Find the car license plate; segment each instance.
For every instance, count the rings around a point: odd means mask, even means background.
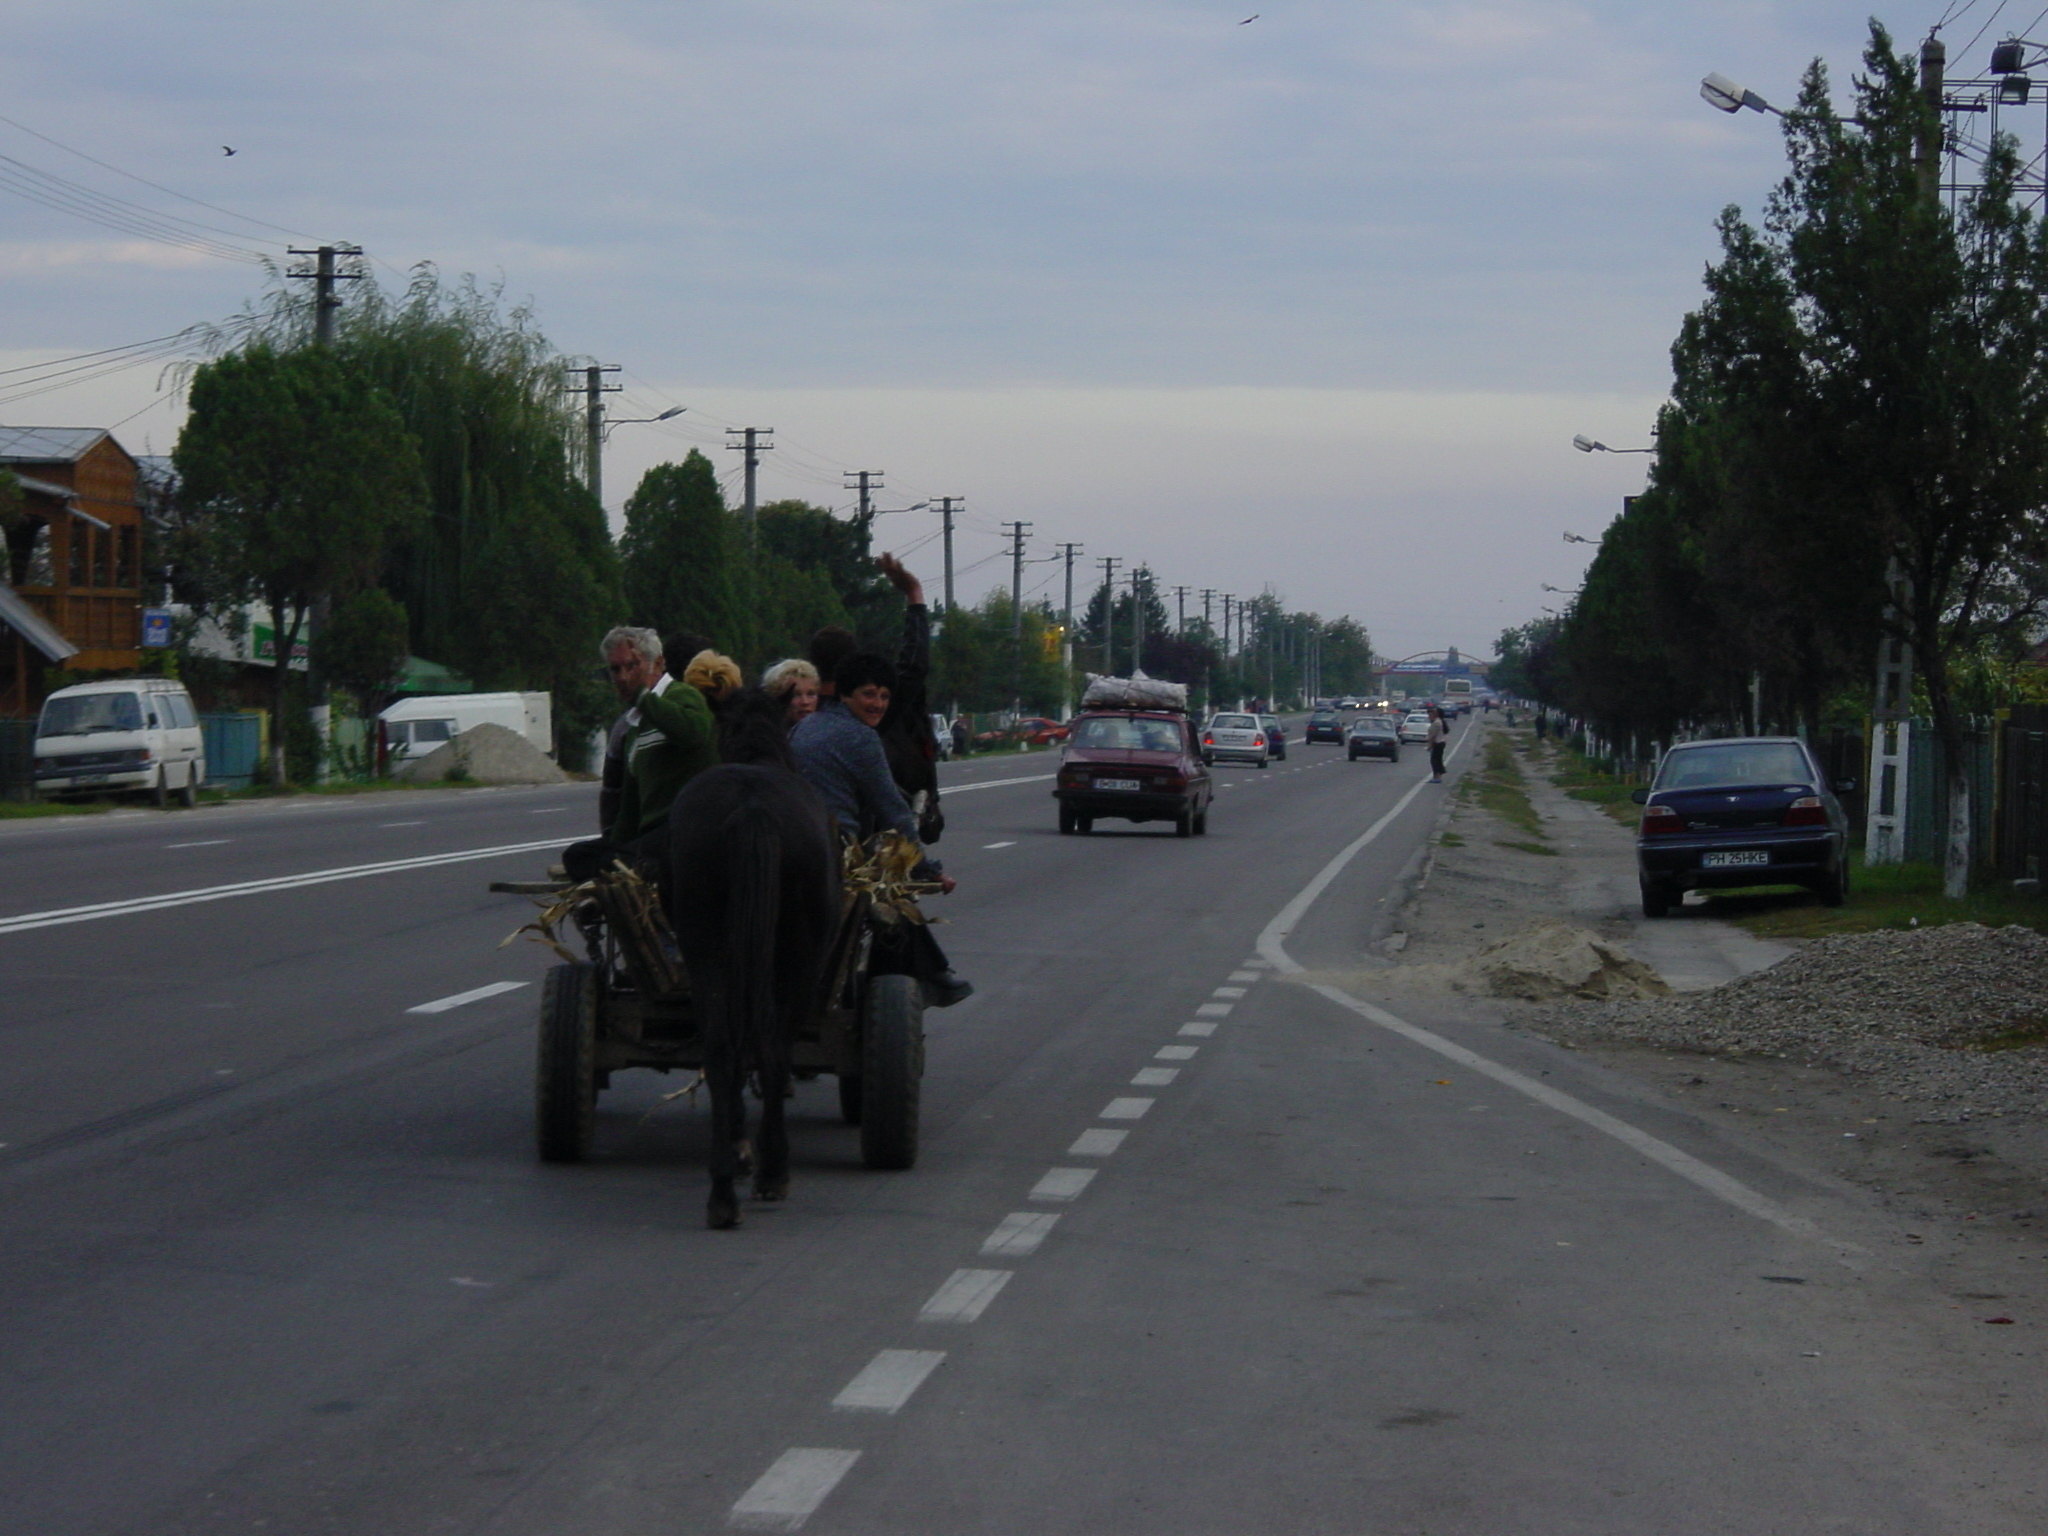
[[[1730,851],[1704,853],[1701,862],[1704,868],[1767,866],[1771,860],[1767,851]]]
[[[1136,791],[1142,788],[1141,781],[1128,779],[1096,779],[1093,787],[1099,790],[1118,791]]]

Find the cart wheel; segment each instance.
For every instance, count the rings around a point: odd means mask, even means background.
[[[859,1125],[862,1119],[863,1101],[863,1086],[861,1076],[849,1074],[840,1074],[837,1079],[840,1110],[844,1122],[850,1125]]]
[[[920,1095],[923,1065],[922,998],[919,983],[911,976],[889,974],[870,977],[864,1001],[861,1090],[861,1144],[864,1163],[873,1169],[898,1170],[913,1167],[917,1157]]]
[[[546,1162],[578,1163],[587,1156],[593,1139],[597,1085],[596,1053],[599,978],[595,968],[587,964],[563,964],[548,970],[542,991],[536,1074],[536,1131],[539,1156]]]

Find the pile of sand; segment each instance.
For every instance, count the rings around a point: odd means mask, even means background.
[[[568,774],[518,732],[494,723],[484,723],[468,730],[424,756],[405,760],[394,770],[393,777],[402,783],[429,784],[450,780],[490,785],[525,785],[567,782]]]
[[[1633,958],[1626,950],[1586,929],[1555,920],[1542,922],[1488,944],[1456,968],[1470,983],[1457,989],[1538,1002],[1569,998],[1614,1001],[1661,997],[1671,990],[1654,969]]]

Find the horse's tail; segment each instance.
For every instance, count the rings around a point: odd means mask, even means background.
[[[729,813],[722,828],[728,851],[728,878],[723,930],[730,1005],[741,1055],[762,1069],[778,1063],[763,1058],[776,1053],[773,1044],[780,1037],[777,1027],[776,964],[781,907],[782,836],[777,820],[756,805],[744,802]]]

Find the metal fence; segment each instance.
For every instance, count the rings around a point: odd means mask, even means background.
[[[2010,878],[2040,878],[2048,861],[2048,705],[2028,705],[2013,707],[1999,734],[1997,811],[1994,834],[1994,854],[1997,873]]]
[[[251,712],[219,712],[200,715],[207,772],[206,782],[209,787],[225,789],[250,787],[262,755],[264,716]]]

